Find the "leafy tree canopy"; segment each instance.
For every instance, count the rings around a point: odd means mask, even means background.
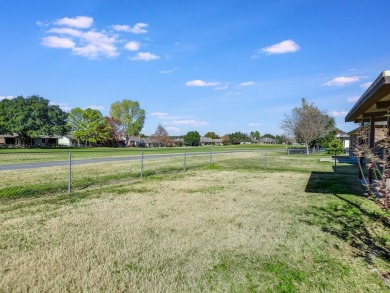
[[[194,146],[198,146],[200,141],[201,136],[200,135],[198,131],[189,131],[184,137],[184,143],[187,145]]]
[[[271,134],[267,133],[268,134],[265,134],[261,137],[265,138],[268,138],[275,139],[275,136]]]
[[[12,134],[16,133],[22,138],[22,144],[25,144],[27,137],[37,137],[43,135],[62,135],[67,132],[66,121],[68,114],[62,110],[56,105],[50,105],[49,100],[48,100],[36,95],[34,95],[26,98],[19,96],[13,99],[4,99],[0,101],[0,131],[5,134],[5,133]]]
[[[208,132],[205,134],[205,138],[206,137],[213,139],[219,139],[220,137],[214,132]]]
[[[145,118],[145,110],[141,109],[139,102],[130,100],[123,99],[120,103],[119,101],[112,104],[110,110],[110,116],[120,123],[118,125],[123,131],[125,135],[126,141],[126,145],[128,145],[130,136],[139,134],[144,126]]]
[[[259,131],[253,131],[250,133],[250,137],[254,138],[258,140],[261,138],[260,133]]]
[[[111,128],[107,120],[103,117],[102,113],[98,110],[88,108],[84,110],[80,108],[75,108],[71,110],[68,119],[68,125],[71,130],[74,137],[78,142],[85,141],[91,144],[95,144],[99,141],[107,140],[111,138],[110,134]]]
[[[246,134],[241,132],[234,132],[236,133],[229,134],[229,140],[231,144],[240,144],[242,142],[249,142],[251,141],[250,137]]]

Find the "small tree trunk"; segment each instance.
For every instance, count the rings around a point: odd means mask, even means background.
[[[307,142],[306,145],[307,155],[309,155],[309,145]]]

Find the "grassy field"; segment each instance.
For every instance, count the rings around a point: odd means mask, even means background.
[[[338,173],[334,174],[332,162],[319,162],[326,154],[288,156],[269,151],[218,155],[210,166],[207,156],[189,158],[187,171],[183,172],[181,159],[175,158],[146,162],[144,179],[139,179],[137,172],[138,165],[130,166],[126,163],[94,164],[77,167],[75,180],[85,180],[88,184],[76,186],[72,194],[57,192],[54,187],[60,185],[67,170],[42,169],[39,176],[36,172],[14,173],[3,170],[0,175],[9,193],[0,197],[0,292],[264,292],[389,292],[381,276],[389,275],[390,242],[389,213],[384,212],[372,201],[360,196],[363,192],[357,183],[357,166],[343,164],[338,166]],[[16,193],[26,187],[36,192]],[[48,186],[54,189],[40,189],[36,186]]]
[[[69,152],[71,152],[73,159],[78,160],[84,159],[103,158],[139,156],[142,152],[146,155],[182,153],[185,151],[188,153],[201,152],[210,152],[211,147],[215,152],[236,151],[270,150],[285,150],[285,145],[254,145],[240,145],[218,146],[180,147],[160,148],[107,148],[103,147],[95,148],[37,148],[33,149],[11,148],[4,148],[0,149],[0,165],[5,165],[23,163],[48,162],[59,161],[64,161],[68,159]]]

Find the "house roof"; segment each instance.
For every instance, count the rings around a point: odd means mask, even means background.
[[[275,140],[269,137],[264,137],[259,140],[261,142],[274,142]]]
[[[365,92],[356,103],[346,116],[345,119],[346,122],[359,122],[369,120],[369,118],[384,118],[390,105],[390,70],[382,72],[372,84]]]

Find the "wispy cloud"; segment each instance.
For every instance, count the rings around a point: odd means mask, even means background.
[[[342,77],[337,77],[323,84],[323,85],[328,86],[343,86],[348,85],[352,83],[356,82],[360,80],[360,77],[356,76],[344,77],[346,76],[340,76]]]
[[[346,111],[332,111],[328,113],[330,116],[335,117],[344,117],[349,113]]]
[[[129,58],[132,60],[136,60],[149,61],[156,60],[160,58],[160,56],[155,55],[149,52],[138,52],[136,56]]]
[[[56,25],[73,27],[78,28],[89,28],[91,27],[93,23],[93,19],[92,17],[84,16],[79,16],[72,18],[66,17],[59,19],[58,19],[53,23]]]
[[[224,90],[228,88],[228,85],[223,85],[225,86],[220,86],[213,89],[219,91],[220,90]]]
[[[286,40],[279,43],[260,49],[261,53],[268,55],[278,54],[293,53],[299,50],[300,50],[300,46],[297,44],[292,40]]]
[[[88,108],[101,111],[105,109],[105,107],[100,105],[91,105],[83,108],[86,109]]]
[[[71,39],[62,37],[52,36],[42,38],[41,44],[44,46],[54,48],[74,49],[76,44]]]
[[[66,103],[63,103],[49,102],[49,105],[56,105],[60,107],[63,111],[68,112],[73,108],[71,107]]]
[[[219,82],[208,82],[201,80],[191,80],[186,82],[186,86],[204,87],[216,86],[220,84]]]
[[[192,126],[196,127],[197,126],[203,126],[208,125],[208,123],[197,119],[196,120],[194,116],[184,116],[170,115],[169,113],[163,112],[154,112],[149,115],[154,116],[162,120],[164,125],[173,126],[171,125],[178,126],[176,125]]]
[[[364,89],[368,89],[372,84],[372,82],[367,82],[360,85],[360,87]]]
[[[249,123],[248,126],[253,127],[259,127],[262,125],[259,123]]]
[[[140,34],[147,33],[146,27],[147,29],[148,25],[149,24],[143,23],[137,23],[132,27],[128,25],[113,25],[112,28],[117,31],[122,32],[129,32],[135,34]]]
[[[164,70],[160,71],[160,74],[171,74],[176,72],[177,70],[178,72],[178,67],[175,67],[175,68],[168,70]]]
[[[238,85],[241,87],[243,87],[255,85],[256,83],[252,81],[247,81],[249,82],[243,82]]]
[[[347,98],[347,102],[352,103],[354,103],[358,101],[359,97],[360,96],[352,96]]]

